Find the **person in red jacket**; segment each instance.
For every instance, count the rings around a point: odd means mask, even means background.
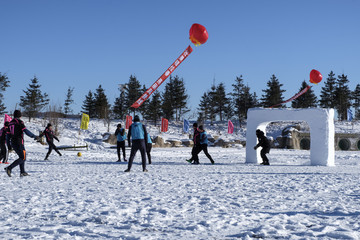
[[[47,128],[46,126],[45,130],[38,136],[41,137],[45,135],[47,143],[48,143],[49,147],[49,148],[48,152],[44,160],[48,160],[48,158],[51,153],[53,149],[61,156],[63,156],[62,155],[57,148],[54,143],[54,139],[56,139],[59,143],[59,140],[55,135],[52,129],[52,127],[51,123],[48,123]]]

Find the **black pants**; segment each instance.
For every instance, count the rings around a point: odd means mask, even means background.
[[[145,140],[143,139],[139,139],[141,140],[133,140],[132,143],[131,152],[128,164],[128,170],[130,170],[131,169],[134,158],[138,150],[140,150],[141,153],[142,163],[143,170],[147,169],[146,168],[146,151]]]
[[[263,161],[263,164],[269,164],[269,161],[266,155],[266,154],[270,152],[270,150],[265,148],[263,148],[262,150],[261,148],[260,154]]]
[[[120,150],[122,150],[124,162],[126,158],[125,147],[125,141],[120,141],[122,142],[117,141],[117,150],[118,160],[120,161],[121,159],[120,154]]]
[[[8,157],[8,153],[5,143],[1,143],[0,146],[0,151],[1,149],[0,156],[0,162],[2,161],[3,163],[7,162]]]
[[[151,153],[150,155],[152,147],[152,143],[147,143],[146,146],[146,151],[148,159],[148,163],[151,164],[152,163],[151,160]]]
[[[198,155],[202,150],[204,153],[213,164],[213,160],[211,156],[208,152],[208,148],[207,150],[208,145],[206,144],[202,144],[197,148],[197,152],[196,155],[197,161],[199,161],[198,156]]]
[[[61,154],[57,148],[54,144],[53,142],[48,142],[49,148],[49,149],[45,158],[45,160],[47,160],[53,149],[61,156]]]
[[[197,163],[198,165],[199,161],[198,154],[200,153],[202,149],[201,150],[201,145],[194,145],[192,151],[192,157],[191,159],[195,162],[193,163]]]
[[[23,144],[17,145],[19,144],[13,144],[12,147],[19,157],[19,158],[12,163],[8,168],[11,170],[12,169],[18,165],[20,166],[20,171],[21,173],[25,173],[25,165],[26,155],[26,151]]]

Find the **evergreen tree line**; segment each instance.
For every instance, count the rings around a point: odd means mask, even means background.
[[[284,91],[283,86],[273,74],[267,84],[267,88],[261,91],[264,92],[259,100],[255,92],[251,93],[249,85],[245,85],[242,75],[236,77],[235,81],[232,85],[232,91],[226,94],[224,85],[221,82],[218,86],[213,85],[201,98],[198,109],[199,111],[198,121],[210,120],[211,122],[218,119],[222,122],[224,116],[228,119],[234,117],[241,122],[247,118],[247,112],[249,108],[258,107],[269,107],[282,108],[287,106],[281,103],[285,100],[283,96]],[[321,93],[319,101],[311,87],[307,92],[291,102],[291,108],[309,108],[313,107],[332,108],[337,110],[339,120],[347,120],[348,110],[352,106],[355,110],[355,119],[360,119],[360,84],[357,84],[355,89],[351,91],[348,85],[349,81],[346,75],[342,74],[335,77],[335,74],[332,70],[328,75],[321,90]],[[298,91],[299,92],[309,86],[304,79]]]
[[[186,91],[184,80],[178,76],[172,76],[166,81],[163,92],[155,91],[148,100],[144,102],[142,106],[137,109],[132,108],[131,105],[147,90],[146,86],[141,84],[135,76],[131,75],[127,83],[119,86],[119,94],[112,106],[109,102],[104,90],[101,85],[94,91],[90,90],[83,101],[82,110],[92,118],[111,119],[109,118],[124,119],[125,115],[139,113],[146,119],[157,123],[161,117],[178,121],[183,119],[185,113],[189,112],[188,103],[189,96]],[[227,92],[224,83],[214,84],[202,95],[198,108],[198,121],[211,121],[235,118],[242,122],[247,118],[247,112],[249,108],[258,107],[271,107],[284,101],[283,94],[285,90],[275,75],[271,76],[260,99],[244,81],[243,76],[241,75],[233,82],[231,91]],[[355,110],[355,119],[360,119],[360,84],[357,84],[354,90],[350,90],[348,77],[343,74],[336,76],[332,70],[328,75],[321,90],[319,100],[311,88],[304,94],[290,103],[292,108],[305,108],[314,107],[333,108],[337,110],[339,120],[347,120],[347,110],[352,106]],[[29,119],[33,118],[49,104],[49,98],[47,94],[42,92],[38,78],[34,76],[26,90],[23,90],[24,95],[20,97],[20,106]],[[3,94],[10,85],[7,75],[0,72],[0,114],[6,112]],[[73,96],[74,88],[69,87],[65,96],[63,113],[67,115],[73,112],[70,106],[74,103]],[[300,91],[308,86],[307,82],[303,81],[298,91]],[[286,106],[281,104],[274,107],[281,108]]]

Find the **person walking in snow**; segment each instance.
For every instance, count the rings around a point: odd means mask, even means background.
[[[201,147],[200,144],[200,133],[198,129],[198,124],[195,122],[193,125],[194,132],[193,135],[193,146],[191,154],[193,156],[188,160],[186,160],[187,162],[195,164],[199,164],[199,162],[193,160],[198,159],[197,156],[195,156]]]
[[[123,154],[123,158],[125,162],[127,161],[126,158],[125,147],[126,133],[125,129],[124,128],[123,129],[121,124],[118,124],[115,133],[116,138],[117,136],[117,152],[118,158],[117,162],[121,162],[120,151],[121,148]]]
[[[266,136],[265,136],[264,132],[258,129],[256,131],[256,135],[258,139],[258,143],[254,148],[255,151],[258,147],[262,147],[261,151],[260,152],[261,157],[263,161],[261,164],[264,165],[270,165],[269,162],[268,158],[267,158],[266,154],[270,152],[270,143]]]
[[[207,134],[202,125],[200,126],[199,127],[199,139],[200,147],[197,148],[197,151],[195,155],[195,159],[199,164],[199,160],[198,155],[202,150],[206,156],[207,156],[211,163],[212,164],[214,164],[215,163],[211,156],[208,152],[208,141]]]
[[[148,160],[148,164],[149,164],[153,163],[151,162],[151,158],[152,142],[151,137],[148,133],[147,137],[146,150]]]
[[[15,110],[13,116],[14,114],[14,118],[10,121],[9,126],[10,133],[9,135],[11,139],[11,145],[14,150],[19,157],[18,159],[14,161],[11,165],[5,168],[4,168],[8,176],[11,177],[12,169],[17,166],[19,165],[20,169],[20,175],[21,177],[30,175],[25,171],[25,169],[26,151],[24,145],[24,133],[28,136],[38,141],[39,137],[35,135],[26,128],[23,122],[20,118],[21,118],[21,113],[19,110]]]
[[[61,156],[63,156],[62,155],[57,148],[54,143],[54,139],[56,139],[59,143],[59,140],[55,135],[52,128],[52,124],[50,123],[48,123],[47,128],[46,126],[45,130],[38,136],[41,137],[45,135],[47,143],[48,143],[49,149],[44,160],[48,160],[48,158],[51,153],[53,149]]]
[[[11,148],[10,143],[8,138],[9,130],[9,122],[5,122],[4,126],[0,131],[0,151],[1,149],[0,156],[0,164],[2,160],[2,163],[8,164],[8,149],[10,152]]]
[[[141,122],[140,124],[140,119],[138,115],[137,114],[134,118],[134,123],[129,127],[128,136],[128,143],[130,147],[131,145],[131,152],[128,164],[128,168],[124,171],[126,172],[130,172],[132,165],[133,161],[137,151],[140,150],[141,153],[142,163],[143,172],[149,172],[146,168],[146,150],[145,139],[147,139],[147,133],[146,128]],[[132,139],[132,142],[130,142],[130,139]]]

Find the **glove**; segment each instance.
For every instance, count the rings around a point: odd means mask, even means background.
[[[255,150],[258,148],[255,146],[254,149]]]
[[[59,142],[60,142],[59,139],[55,139]]]
[[[35,136],[34,139],[35,141],[39,141],[40,139],[40,137],[39,136]]]

